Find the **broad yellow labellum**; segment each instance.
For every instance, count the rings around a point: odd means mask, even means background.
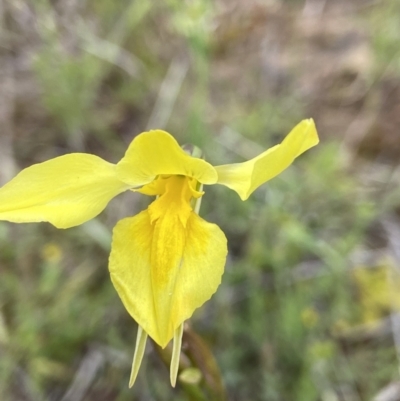
[[[97,216],[114,196],[128,189],[156,198],[146,210],[133,217],[122,219],[114,229],[109,265],[111,279],[126,309],[139,325],[138,337],[130,384],[134,383],[144,350],[146,338],[150,337],[163,348],[173,339],[175,343],[171,367],[171,384],[175,384],[178,367],[183,322],[188,318],[215,293],[221,281],[227,254],[227,245],[225,236],[218,226],[202,219],[193,209],[193,200],[200,199],[204,193],[198,190],[204,185],[221,184],[235,190],[244,201],[259,186],[279,174],[291,164],[296,157],[318,143],[318,136],[312,119],[300,122],[282,142],[247,162],[214,167],[206,161],[186,154],[171,135],[161,130],[154,130],[140,134],[133,140],[121,161],[115,165],[89,154],[69,154],[26,168],[0,189],[0,219],[17,223],[47,221],[59,228],[69,228],[83,223]]]

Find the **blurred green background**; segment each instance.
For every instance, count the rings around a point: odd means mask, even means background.
[[[400,354],[400,197],[398,168],[400,153],[400,4],[399,0],[165,0],[1,0],[0,5],[0,181],[2,185],[24,167],[70,152],[88,152],[117,163],[136,134],[157,127],[171,132],[182,143],[192,143],[202,148],[213,165],[247,160],[282,139],[302,118],[314,117],[322,143],[299,158],[285,173],[257,190],[246,203],[226,187],[207,187],[200,214],[207,220],[218,224],[227,235],[230,251],[222,284],[213,298],[193,315],[184,338],[181,375],[176,389],[171,388],[164,354],[149,342],[137,382],[130,391],[128,383],[137,327],[124,309],[110,282],[107,267],[112,228],[118,220],[146,208],[149,198],[131,192],[118,196],[98,218],[80,227],[60,231],[48,224],[0,224],[0,401],[223,400],[244,401],[393,401],[400,400],[399,358]]]

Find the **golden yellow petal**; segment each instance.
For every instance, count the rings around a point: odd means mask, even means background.
[[[81,224],[91,219],[100,213],[112,198],[130,187],[116,178],[115,165],[109,163],[94,155],[76,153],[58,157],[42,163],[36,164],[23,170],[13,179],[0,189],[0,220],[5,220],[17,223],[47,221],[59,228],[67,228]]]
[[[192,157],[183,151],[173,137],[165,131],[157,130],[153,130],[139,135],[132,141],[125,155],[117,165],[117,173],[119,178],[133,187],[141,186],[149,183],[155,179],[158,175],[183,175],[196,178],[200,182],[206,184],[214,184],[217,180],[217,174],[213,166],[201,159]]]
[[[267,181],[275,177],[291,165],[295,158],[310,148],[318,144],[319,140],[315,125],[313,119],[308,119],[301,122],[289,133],[282,143],[271,148],[254,158],[246,162],[241,163],[217,166],[215,168],[218,174],[218,183],[226,186],[232,189],[238,193],[242,200],[246,200],[254,190]]]
[[[112,281],[123,303],[130,314],[137,322],[160,346],[165,347],[173,337],[176,329],[193,314],[194,310],[199,307],[210,298],[220,284],[227,252],[225,236],[218,227],[203,220],[191,211],[184,227],[178,216],[169,215],[165,218],[160,218],[152,224],[149,212],[145,211],[134,217],[121,220],[114,229],[109,266]]]

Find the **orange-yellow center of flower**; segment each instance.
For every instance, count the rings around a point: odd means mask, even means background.
[[[171,176],[166,178],[162,177],[158,178],[154,183],[159,197],[150,205],[149,210],[151,221],[152,224],[160,218],[164,218],[168,215],[174,215],[179,218],[181,224],[186,228],[186,223],[192,209],[190,203],[191,198],[197,195],[191,186],[191,180],[189,177],[181,176]]]
[[[151,260],[152,272],[157,278],[158,286],[162,283],[168,283],[170,272],[178,267],[182,262],[182,256],[186,241],[186,226],[189,218],[193,211],[191,204],[191,199],[201,197],[202,193],[193,188],[198,182],[194,179],[186,176],[176,175],[170,176],[161,176],[151,183],[140,189],[139,192],[150,195],[155,195],[159,196],[150,205],[148,209],[151,224],[153,228]]]

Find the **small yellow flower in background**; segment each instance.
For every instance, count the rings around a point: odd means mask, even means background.
[[[332,359],[334,356],[336,352],[336,345],[333,341],[327,340],[323,341],[317,341],[310,345],[308,349],[308,352],[310,356],[313,361],[328,360]]]
[[[398,291],[400,283],[400,276],[397,272],[397,268],[389,258],[383,258],[374,266],[358,266],[351,271],[356,287],[358,300],[360,307],[361,316],[362,323],[372,325],[370,326],[378,325],[383,317],[387,316],[392,311],[396,311],[400,310],[400,295]]]
[[[44,260],[50,263],[56,264],[57,263],[61,260],[62,256],[62,249],[57,244],[53,242],[49,242],[44,245],[41,250],[41,255]]]
[[[139,325],[130,383],[130,387],[134,383],[144,351],[147,335],[163,348],[174,338],[171,366],[171,384],[175,385],[179,362],[179,357],[184,321],[190,318],[195,310],[206,302],[215,292],[221,281],[227,254],[226,237],[217,225],[209,223],[198,216],[198,207],[194,206],[203,194],[202,185],[222,184],[237,192],[242,200],[246,200],[254,190],[283,171],[301,154],[318,143],[318,137],[313,120],[309,119],[299,123],[280,144],[273,147],[247,162],[216,166],[185,153],[171,135],[161,130],[148,131],[135,137],[121,161],[115,165],[107,162],[94,155],[77,153],[61,156],[25,169],[0,189],[0,219],[18,223],[47,221],[59,228],[69,228],[83,223],[97,216],[113,197],[126,190],[133,190],[143,194],[157,197],[148,208],[135,216],[122,219],[114,229],[109,265],[111,279],[126,309]]]
[[[308,328],[313,328],[318,323],[319,319],[319,314],[314,308],[310,307],[308,307],[301,312],[301,320],[304,326]]]

